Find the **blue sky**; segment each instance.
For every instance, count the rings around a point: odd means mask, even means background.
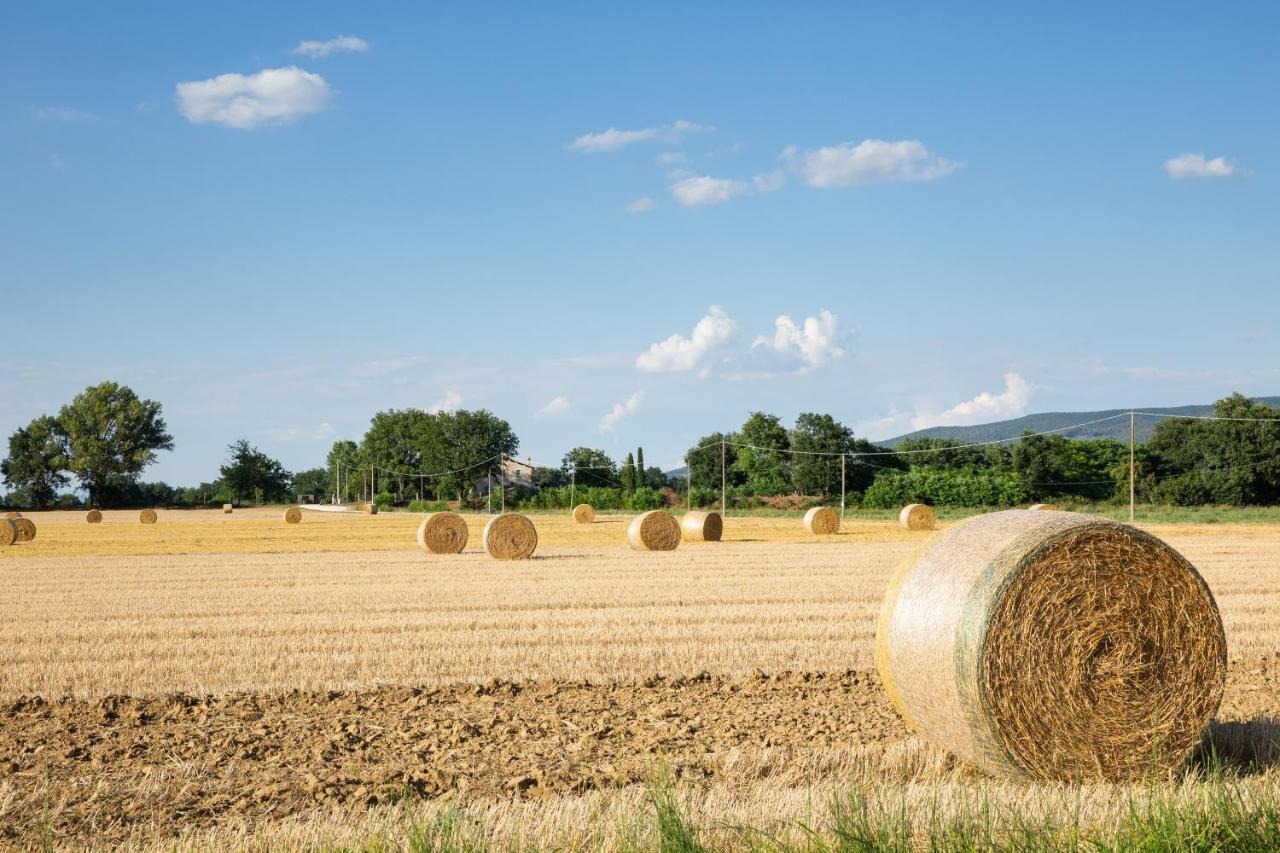
[[[198,8],[28,4],[6,9],[7,48],[0,62],[0,276],[8,317],[0,363],[0,431],[5,435],[96,381],[115,378],[162,402],[178,447],[146,474],[178,484],[212,479],[228,443],[243,435],[297,470],[319,464],[333,439],[360,437],[373,411],[393,407],[487,407],[512,421],[526,454],[550,463],[575,444],[600,446],[618,455],[641,443],[649,460],[671,466],[700,434],[740,424],[749,411],[828,411],[875,439],[931,424],[982,422],[1037,411],[1207,402],[1232,391],[1280,394],[1278,102],[1280,13],[1273,5],[1109,4],[892,7],[886,4],[464,5],[446,9],[232,3]]]

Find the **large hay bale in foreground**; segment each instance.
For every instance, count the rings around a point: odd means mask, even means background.
[[[154,510],[148,509],[142,511],[139,516],[140,523],[146,525],[151,525],[157,523],[158,517],[157,513]]]
[[[85,519],[88,524],[97,524],[102,522],[103,518],[102,512],[96,509],[91,509],[86,515]]]
[[[493,558],[503,560],[520,560],[530,558],[536,549],[538,538],[536,529],[531,520],[524,516],[516,513],[505,513],[496,516],[487,523],[483,532],[483,542],[486,552]]]
[[[588,524],[593,522],[595,517],[595,512],[593,507],[587,503],[582,503],[574,507],[572,514],[574,521],[581,524]]]
[[[222,514],[233,514],[233,504],[227,503],[222,505]]]
[[[899,519],[900,525],[909,530],[933,530],[936,525],[936,517],[934,511],[929,505],[915,503],[904,506],[900,512]]]
[[[681,526],[672,514],[663,510],[651,510],[633,518],[629,525],[627,536],[630,545],[634,550],[649,551],[673,551],[679,546],[681,539]]]
[[[838,531],[840,524],[839,514],[833,509],[829,507],[814,507],[807,511],[804,517],[804,525],[809,532],[815,534],[833,534]]]
[[[6,517],[0,518],[0,547],[6,547],[14,544],[17,538],[17,529],[13,520]]]
[[[36,526],[29,518],[21,517],[12,521],[16,531],[15,541],[20,543],[33,541],[36,536],[37,531]]]
[[[719,512],[689,511],[682,517],[680,524],[681,530],[684,541],[689,542],[720,541],[723,533],[723,519]]]
[[[433,513],[426,516],[417,531],[417,541],[420,548],[430,553],[445,554],[454,554],[462,552],[467,544],[469,533],[466,522],[459,514],[445,511]]]
[[[1058,505],[1048,504],[1034,504],[1029,506],[1029,510],[1034,511],[1058,511],[1059,509]]]
[[[878,624],[876,658],[887,693],[910,725],[930,741],[994,775],[1015,778],[1075,780],[1090,777],[1116,780],[1169,772],[1185,763],[1220,704],[1226,676],[1226,644],[1218,608],[1205,582],[1188,561],[1163,542],[1141,530],[1098,517],[1072,513],[1014,510],[975,517],[945,531],[900,568],[888,587]]]
[[[283,514],[283,519],[286,524],[299,524],[302,519],[302,511],[297,505],[286,509]]]

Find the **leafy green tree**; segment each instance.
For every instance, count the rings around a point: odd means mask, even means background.
[[[894,449],[900,453],[903,462],[913,468],[980,468],[995,467],[998,460],[986,452],[988,448],[980,447],[957,447],[963,443],[955,439],[928,437],[918,437],[902,440]]]
[[[650,485],[647,481],[644,459],[643,448],[637,448],[635,459],[635,474],[633,482],[635,488],[645,487]]]
[[[581,447],[577,447],[566,453],[562,459],[561,469],[567,475],[576,468],[577,470],[576,481],[578,485],[605,487],[615,486],[618,478],[618,470],[616,464],[604,450]]]
[[[792,474],[795,488],[803,494],[829,497],[840,494],[842,480],[840,455],[847,453],[853,439],[853,431],[827,414],[804,412],[799,415],[790,435],[790,446],[795,453],[791,460]],[[848,474],[852,473],[846,463],[846,488]]]
[[[633,493],[637,486],[637,475],[635,461],[632,453],[628,452],[620,472],[620,479],[624,492],[629,495]]]
[[[560,469],[540,466],[534,468],[531,477],[533,484],[541,490],[556,489],[568,485],[568,480]]]
[[[161,414],[161,404],[155,401],[141,399],[129,388],[113,382],[104,382],[86,389],[60,410],[57,420],[66,439],[68,466],[88,492],[90,505],[96,505],[99,491],[112,476],[136,477],[157,458],[157,450],[172,450],[174,445]]]
[[[336,476],[340,479],[334,486],[340,492],[339,497],[342,501],[352,500],[359,496],[362,484],[366,485],[367,474],[363,480],[359,475],[360,471],[365,470],[364,459],[356,442],[348,440],[339,440],[334,443],[326,458],[327,467],[331,477]]]
[[[718,496],[721,485],[722,442],[725,463],[728,469],[727,486],[741,486],[745,481],[745,477],[734,467],[737,460],[737,449],[733,443],[739,438],[735,435],[716,432],[701,438],[685,455],[684,459],[689,468],[693,487],[697,489],[712,489]]]
[[[789,491],[791,487],[790,465],[786,452],[789,448],[789,435],[777,416],[754,411],[749,417],[737,435],[739,446],[734,468],[743,474],[752,493],[759,495],[775,495]]]
[[[292,482],[294,495],[306,494],[315,496],[318,501],[325,501],[331,494],[331,476],[329,470],[324,468],[314,468],[293,474]]]
[[[460,410],[450,413],[438,413],[433,416],[442,426],[441,439],[445,448],[441,462],[445,463],[444,470],[458,472],[437,479],[441,486],[457,492],[460,500],[470,484],[490,473],[500,474],[500,457],[510,458],[519,450],[519,441],[508,422],[483,409],[479,410]]]
[[[66,438],[57,420],[49,416],[42,416],[32,421],[28,426],[15,431],[9,438],[9,454],[0,464],[0,472],[11,487],[18,489],[33,508],[42,509],[55,503],[58,489],[67,485],[70,481],[65,471],[67,464]]]
[[[1024,437],[1011,448],[1010,468],[1020,476],[1029,495],[1034,499],[1044,499],[1056,496],[1073,496],[1094,499],[1105,498],[1114,492],[1113,470],[1121,457],[1128,455],[1125,446],[1111,439],[1087,440],[1072,440],[1059,435],[1037,435],[1024,432]]]
[[[220,468],[221,479],[237,503],[274,503],[287,501],[290,497],[292,475],[278,462],[249,444],[246,439],[240,439],[228,446],[229,462]]]

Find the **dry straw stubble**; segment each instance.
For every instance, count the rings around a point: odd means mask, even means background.
[[[720,541],[723,533],[723,518],[718,512],[690,511],[685,514],[681,520],[680,525],[684,541],[689,542],[705,542]]]
[[[302,519],[302,511],[297,505],[286,509],[283,514],[283,519],[286,524],[299,524]]]
[[[833,509],[829,507],[814,507],[807,511],[804,517],[804,526],[812,534],[833,534],[838,532],[840,524],[839,514]]]
[[[681,539],[681,526],[674,516],[663,510],[651,510],[633,518],[628,527],[627,538],[632,549],[642,551],[667,551],[674,550],[679,546]]]
[[[486,552],[493,558],[503,560],[522,560],[531,557],[536,549],[538,540],[537,531],[532,521],[525,516],[515,513],[504,513],[493,518],[486,525],[483,532],[483,542]]]
[[[595,518],[595,513],[594,508],[589,504],[583,503],[574,507],[572,514],[574,521],[581,524],[588,524],[593,522]]]
[[[428,515],[422,522],[417,531],[417,541],[420,548],[428,553],[443,554],[457,554],[463,551],[467,543],[469,534],[466,522],[459,514],[452,512],[437,512]]]
[[[92,509],[85,515],[85,521],[90,524],[98,524],[102,522],[103,518],[102,512],[96,509]]]
[[[899,522],[902,527],[909,530],[933,530],[936,525],[936,517],[933,509],[926,504],[913,503],[903,507],[899,516]]]
[[[1226,674],[1226,646],[1221,619],[1211,592],[1193,566],[1169,546],[1143,531],[1098,517],[1071,513],[1015,510],[976,517],[945,531],[902,567],[891,582],[881,612],[876,654],[886,689],[909,723],[927,739],[996,776],[1040,779],[1131,778],[1178,769],[1199,742],[1221,700]]]
[[[158,520],[158,515],[154,510],[148,509],[142,511],[139,515],[139,520],[141,524],[148,525],[156,524]]]

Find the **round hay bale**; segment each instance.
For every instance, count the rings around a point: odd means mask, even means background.
[[[1088,777],[1118,780],[1165,773],[1181,766],[1199,742],[1221,700],[1226,676],[1226,644],[1219,612],[1210,590],[1192,565],[1168,545],[1141,530],[1103,518],[1075,513],[1014,510],[974,517],[941,533],[900,568],[888,587],[878,624],[876,658],[887,693],[909,724],[927,739],[991,774],[1008,778],[1077,780]]]
[[[674,516],[663,510],[651,510],[633,518],[629,525],[627,536],[629,544],[634,550],[649,551],[671,551],[677,548],[681,540],[681,526]]]
[[[929,505],[914,503],[904,506],[900,512],[899,521],[901,526],[909,530],[933,530],[936,525],[936,519],[934,511]]]
[[[23,517],[11,521],[16,531],[15,541],[20,543],[33,541],[36,536],[36,526],[30,519]]]
[[[6,547],[14,544],[17,538],[17,529],[14,521],[6,516],[0,519],[0,547]]]
[[[1059,509],[1058,505],[1048,504],[1034,504],[1029,507],[1029,510],[1036,511],[1058,511]]]
[[[146,525],[151,525],[157,523],[158,517],[157,513],[154,510],[148,509],[142,511],[139,516],[140,523]]]
[[[462,552],[467,544],[469,533],[466,522],[459,514],[452,512],[436,512],[426,516],[417,531],[417,541],[420,548],[430,553],[445,554],[454,554]]]
[[[595,517],[595,513],[594,509],[590,504],[582,503],[573,508],[572,515],[574,521],[581,524],[589,524],[593,522]]]
[[[503,513],[491,519],[486,525],[483,532],[483,543],[486,551],[491,557],[501,560],[520,560],[529,558],[535,551],[538,540],[536,528],[530,519],[517,513]]]
[[[16,511],[10,511],[5,513],[5,517],[12,520],[15,520],[22,517],[21,513]]]
[[[809,532],[815,534],[833,534],[838,531],[840,524],[839,514],[833,509],[829,507],[814,507],[807,511],[804,517],[804,525]]]
[[[97,524],[102,522],[103,518],[102,512],[96,509],[91,509],[86,515],[85,519],[88,524]]]
[[[378,507],[376,503],[365,503],[362,509],[365,514],[374,515],[378,514]]]
[[[689,542],[720,541],[723,533],[723,519],[719,512],[690,511],[685,514],[681,520],[680,526],[684,541]]]
[[[302,511],[297,505],[286,509],[283,514],[283,519],[286,524],[299,524],[302,519]]]
[[[227,503],[222,506],[222,514],[233,514],[233,504]]]

